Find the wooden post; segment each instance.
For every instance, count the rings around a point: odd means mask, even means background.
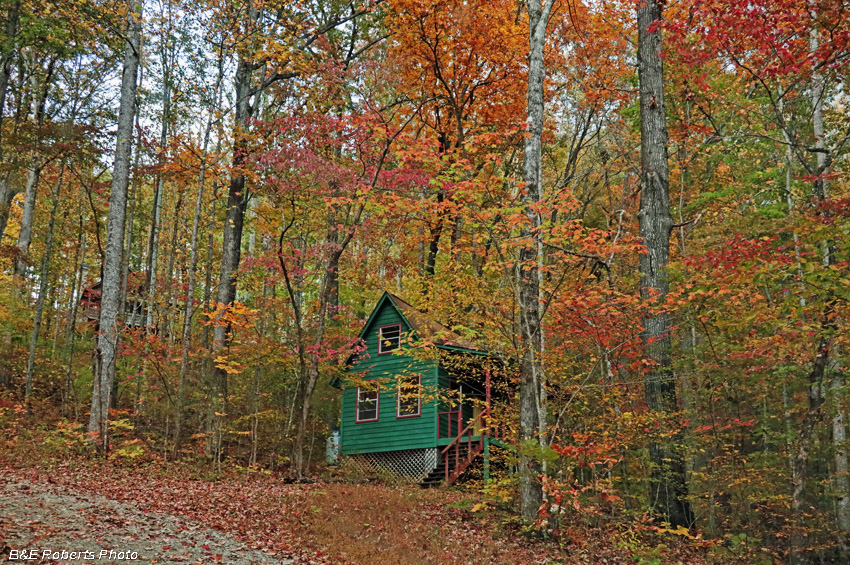
[[[486,413],[485,427],[487,436],[490,436],[492,432],[490,428],[491,422],[491,378],[490,371],[489,367],[485,369],[485,381],[486,403],[485,411]]]
[[[487,414],[489,417],[491,406],[491,375],[488,367],[485,371],[485,379],[486,401],[486,406]]]
[[[483,455],[484,467],[484,483],[487,484],[489,483],[490,473],[489,463],[490,453],[490,439],[488,434],[483,437],[484,447]]]

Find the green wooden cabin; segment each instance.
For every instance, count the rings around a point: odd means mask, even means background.
[[[424,483],[452,482],[475,457],[487,448],[490,432],[484,429],[490,401],[490,371],[484,368],[490,356],[474,344],[391,293],[385,292],[378,302],[359,335],[361,348],[348,359],[346,377],[332,383],[342,390],[340,432],[340,451],[347,459],[409,477]],[[429,355],[412,353],[424,345],[428,347]]]

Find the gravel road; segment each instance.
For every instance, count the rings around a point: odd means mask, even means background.
[[[160,513],[144,511],[131,505],[110,500],[100,495],[71,491],[55,485],[36,483],[6,475],[0,477],[0,558],[9,562],[32,563],[173,563],[282,564],[293,563],[249,548],[233,537],[195,522]],[[36,551],[37,559],[10,560],[10,556],[21,556],[21,550]]]

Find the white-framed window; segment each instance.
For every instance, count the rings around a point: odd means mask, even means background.
[[[379,339],[378,348],[378,354],[385,354],[390,352],[399,348],[401,343],[401,324],[394,324],[392,325],[382,326],[378,328],[378,335]]]
[[[357,392],[357,397],[355,419],[356,423],[377,421],[379,414],[379,394],[378,390],[370,389],[363,389],[358,387]]]
[[[421,376],[403,376],[398,378],[397,383],[397,418],[404,418],[421,416]]]

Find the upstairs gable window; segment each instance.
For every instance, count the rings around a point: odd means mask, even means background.
[[[383,326],[378,329],[379,338],[378,349],[378,354],[385,354],[397,349],[400,347],[401,337],[401,324],[395,324],[393,325]]]

